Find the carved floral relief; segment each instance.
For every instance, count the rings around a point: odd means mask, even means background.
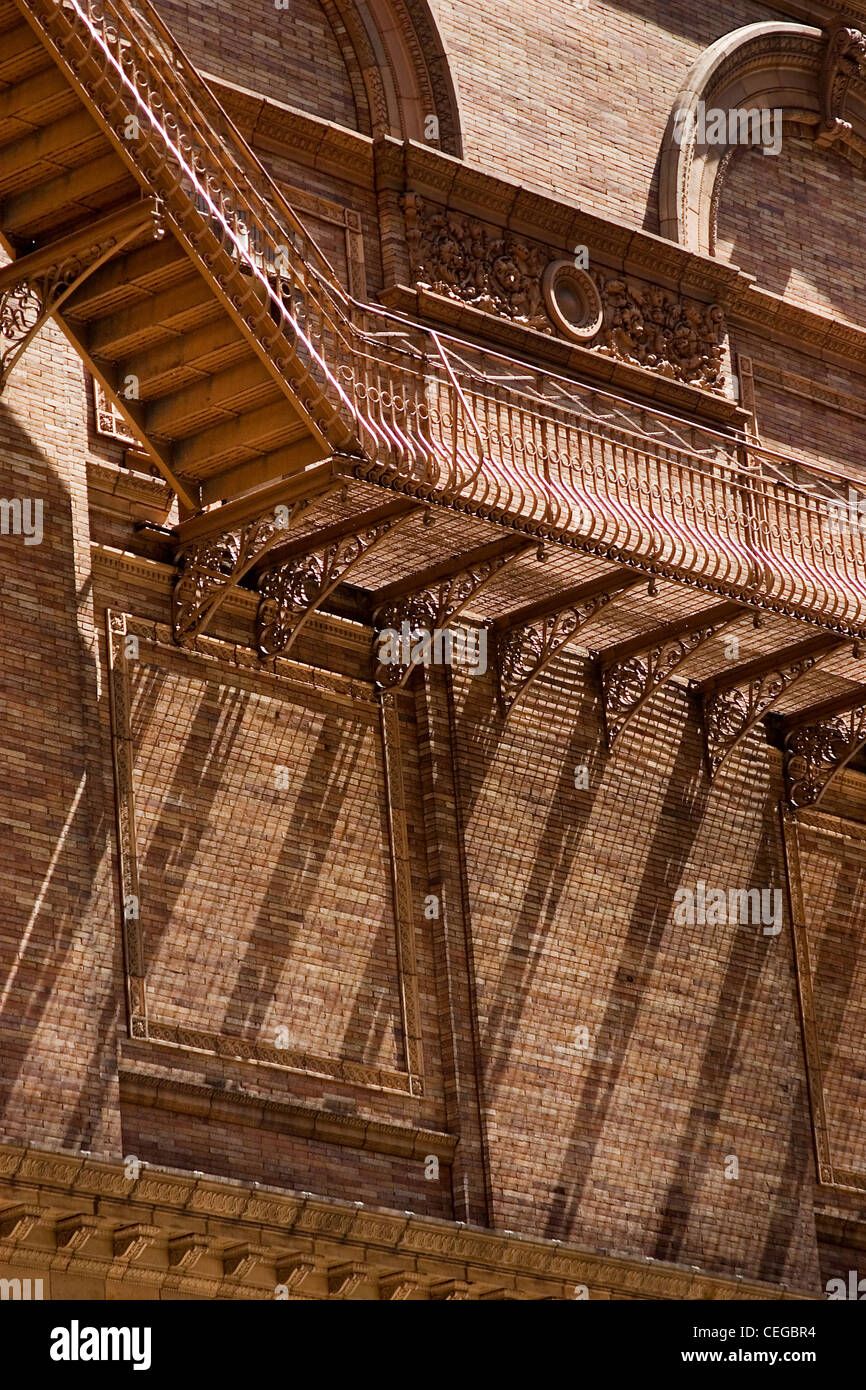
[[[405,199],[408,242],[413,273],[418,286],[549,335],[563,336],[567,329],[558,305],[549,303],[550,288],[557,281],[546,274],[554,258],[548,249],[505,230],[501,232],[470,216],[430,204],[419,195],[409,193]],[[600,326],[592,339],[577,331],[569,336],[619,361],[647,368],[668,378],[720,393],[724,387],[725,317],[720,306],[677,295],[665,288],[594,268],[587,272],[602,307]]]

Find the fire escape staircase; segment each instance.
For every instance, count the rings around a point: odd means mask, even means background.
[[[839,483],[828,471],[790,464],[753,443],[682,422],[442,334],[346,294],[329,263],[147,0],[0,0],[0,236],[11,259],[0,271],[0,391],[45,320],[55,319],[179,498],[175,636],[194,643],[234,585],[261,580],[263,653],[287,648],[308,615],[374,547],[393,544],[413,518],[448,517],[451,556],[462,524],[475,524],[460,559],[400,576],[371,603],[370,612],[425,611],[446,625],[538,550],[552,557],[592,557],[596,569],[498,614],[491,624],[504,718],[559,650],[615,604],[668,583],[705,593],[707,607],[667,624],[636,609],[640,629],[597,655],[608,744],[678,669],[739,618],[782,623],[780,646],[697,684],[710,775],[715,775],[739,741],[818,665],[858,651],[866,633],[866,549],[859,529],[838,526]],[[836,774],[866,746],[864,694],[856,673],[847,672],[809,712],[782,713],[778,735],[801,761],[808,741]],[[324,499],[362,483],[367,506],[341,528],[326,515],[318,544],[287,534]],[[788,781],[791,805],[815,803],[814,776]],[[319,584],[292,588],[298,564],[314,557]]]

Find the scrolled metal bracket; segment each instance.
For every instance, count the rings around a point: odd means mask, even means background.
[[[647,580],[643,576],[624,571],[567,591],[552,600],[512,614],[494,624],[499,705],[504,718],[508,718],[517,703],[556,655],[568,644],[577,638],[590,623],[597,619],[615,598]]]
[[[46,247],[20,257],[0,270],[0,395],[4,391],[12,371],[38,333],[87,278],[149,228],[156,240],[164,235],[159,199],[137,202],[79,232],[66,236]]]
[[[607,746],[610,751],[628,724],[690,658],[732,624],[750,615],[749,610],[731,603],[723,603],[684,619],[678,620],[600,653],[597,662],[602,695],[602,713]]]
[[[724,763],[777,702],[801,680],[843,645],[835,639],[818,637],[771,656],[759,658],[701,684],[699,688],[706,769],[710,782],[714,779]]]
[[[234,529],[193,542],[179,551],[178,560],[180,568],[172,593],[172,629],[175,642],[182,646],[191,646],[205,631],[212,617],[232,589],[236,587],[252,567],[273,547],[283,541],[299,514],[310,505],[308,498],[289,505],[279,506],[270,512]]]
[[[298,543],[293,554],[281,558],[263,573],[259,581],[260,600],[256,620],[256,645],[261,657],[285,655],[291,648],[304,626],[327,598],[363,560],[424,510],[416,505],[392,504],[355,517],[350,528],[331,527]]]
[[[494,543],[471,553],[451,565],[439,566],[381,594],[373,616],[374,636],[375,681],[380,691],[392,691],[403,687],[420,659],[416,653],[418,635],[430,636],[442,631],[459,616],[478,594],[508,567],[527,554],[537,552],[538,545],[510,541]],[[388,635],[408,633],[409,652],[400,652],[407,658],[391,661],[383,659],[384,641]]]
[[[775,722],[783,747],[786,799],[792,811],[817,806],[831,784],[861,751],[866,750],[866,690],[861,686],[851,695],[828,701]]]

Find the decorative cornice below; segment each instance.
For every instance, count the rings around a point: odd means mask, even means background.
[[[107,1296],[125,1296],[133,1285],[139,1298],[181,1292],[195,1296],[251,1299],[353,1297],[373,1300],[392,1297],[441,1298],[446,1282],[460,1283],[463,1297],[569,1301],[579,1298],[758,1300],[818,1298],[818,1294],[622,1255],[596,1254],[535,1237],[495,1232],[424,1216],[140,1164],[137,1176],[127,1176],[131,1160],[103,1161],[89,1157],[6,1145],[0,1147],[0,1265],[37,1277],[57,1275],[103,1281]]]
[[[211,1122],[261,1126],[267,1116],[267,1130],[294,1134],[300,1137],[366,1151],[422,1159],[431,1153],[444,1163],[451,1163],[457,1143],[456,1136],[404,1123],[323,1108],[299,1101],[282,1099],[241,1088],[229,1081],[223,1088],[154,1073],[128,1063],[119,1071],[122,1103],[180,1114],[192,1114]]]

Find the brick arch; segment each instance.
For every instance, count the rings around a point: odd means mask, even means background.
[[[685,112],[694,115],[701,100],[709,108],[781,108],[785,120],[820,127],[823,118],[822,75],[828,38],[820,28],[800,24],[771,22],[747,25],[719,39],[707,49],[689,73],[674,102],[663,139],[660,161],[660,228],[662,235],[694,251],[712,255],[715,219],[721,183],[730,162],[731,148],[723,145],[699,147],[693,125],[690,137],[678,141],[676,132],[683,129]],[[848,95],[846,115],[854,127],[853,140],[866,145],[866,104],[853,92]]]
[[[458,102],[445,47],[427,0],[321,0],[322,6],[343,46],[344,58],[348,67],[362,128],[374,136],[389,135],[402,139],[422,140],[458,157],[463,154]],[[432,115],[438,123],[438,139],[430,137],[428,120]]]

